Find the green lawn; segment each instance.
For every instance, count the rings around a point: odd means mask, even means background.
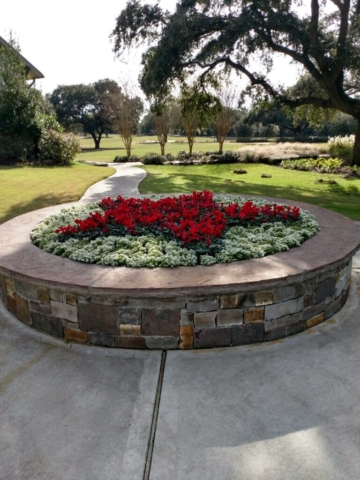
[[[282,198],[311,203],[339,212],[355,220],[360,220],[360,179],[343,179],[337,175],[321,174],[288,170],[277,167],[260,164],[237,164],[235,165],[210,165],[188,166],[156,166],[148,165],[143,167],[149,174],[140,185],[140,193],[163,193],[200,191],[205,189],[220,193],[226,193],[249,194]],[[333,179],[338,183],[334,185],[316,184],[315,180],[320,178],[325,179]],[[244,168],[249,173],[242,175],[234,174],[233,169]],[[261,178],[261,174],[270,174],[273,178]]]
[[[94,150],[94,143],[91,137],[84,139],[80,139],[82,151],[77,159],[91,161],[101,161],[112,162],[115,156],[126,156],[126,150],[119,135],[112,135],[108,138],[104,137],[101,142],[101,150]],[[147,153],[152,152],[160,153],[160,147],[156,140],[156,136],[136,136],[133,142],[132,154],[142,156]],[[186,137],[173,136],[169,136],[169,141],[164,152],[175,154],[183,150],[188,151],[188,145]],[[196,137],[196,142],[193,149],[195,151],[209,151],[218,150],[218,143],[214,142],[214,138],[210,137]],[[224,147],[225,150],[239,149],[240,144],[227,142]]]
[[[105,168],[95,167],[77,163],[70,166],[62,167],[0,166],[0,223],[4,222],[9,219],[24,213],[48,206],[74,201],[78,200],[83,194],[89,186],[113,174],[114,168]]]
[[[318,174],[288,170],[262,164],[237,164],[235,165],[164,166],[143,166],[149,174],[140,185],[140,192],[145,193],[163,193],[200,191],[206,189],[221,193],[240,193],[291,199],[316,204],[343,214],[360,222],[360,179],[343,179],[336,175]],[[0,166],[0,223],[23,213],[52,205],[78,200],[90,185],[110,175],[115,171],[111,168],[102,168],[76,163],[68,167],[42,167],[22,166],[16,167]],[[314,183],[317,178],[333,179],[338,183],[334,185],[318,184]],[[235,168],[244,168],[249,172],[243,176],[232,173]],[[263,173],[272,174],[272,179],[260,178]]]

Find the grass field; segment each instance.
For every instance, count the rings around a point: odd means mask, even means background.
[[[320,174],[309,172],[302,172],[261,164],[240,164],[248,173],[243,175],[234,174],[233,170],[240,167],[236,165],[210,165],[188,166],[156,166],[148,165],[143,167],[149,175],[140,184],[140,193],[166,193],[177,192],[181,193],[204,190],[205,189],[220,193],[226,193],[249,194],[282,198],[311,203],[339,212],[355,220],[360,220],[360,179],[343,179],[336,175]],[[337,183],[332,185],[314,183],[317,178],[334,179]],[[273,178],[261,178],[261,174],[270,174]]]
[[[255,164],[179,166],[144,166],[149,175],[140,185],[140,193],[163,193],[200,191],[206,189],[221,193],[240,193],[291,199],[316,204],[343,214],[355,220],[360,220],[360,179],[343,179],[339,176],[295,171],[257,163]],[[0,223],[15,216],[44,207],[78,200],[89,186],[113,173],[113,169],[107,169],[76,163],[69,167],[40,167],[24,166],[14,167],[0,166]],[[92,150],[92,139],[82,139],[84,149],[80,159],[110,161],[117,155],[124,155],[119,137],[111,137],[103,141],[103,149],[99,151]],[[151,151],[158,151],[159,147],[155,144],[135,143],[149,141],[155,137],[136,137],[133,150],[139,155]],[[218,147],[211,138],[199,137],[200,143],[196,143],[194,150],[214,150]],[[177,143],[170,143],[167,150],[176,153],[180,150],[188,150],[184,137],[175,137]],[[336,184],[331,185],[314,183],[317,178],[336,180]],[[245,148],[247,144],[228,143],[224,149],[233,149]],[[233,170],[240,166],[249,172],[244,175],[233,174]],[[263,173],[272,175],[272,178],[260,178]]]
[[[73,165],[65,167],[43,167],[21,166],[14,167],[6,166],[0,166],[0,223],[21,214],[48,206],[74,201],[78,200],[90,185],[107,177],[114,173],[114,168],[103,168],[74,163]]]
[[[80,140],[82,151],[77,159],[91,161],[101,161],[112,162],[115,156],[126,156],[126,150],[120,137],[116,135],[112,135],[107,138],[103,138],[100,144],[102,148],[99,150],[95,150],[92,138],[83,138]],[[160,147],[156,140],[156,136],[138,136],[134,138],[132,152],[133,155],[142,156],[147,153],[152,152],[160,153]],[[188,145],[186,137],[170,136],[165,152],[175,154],[182,150],[188,151]],[[214,142],[214,138],[208,137],[196,137],[196,142],[193,149],[195,151],[209,151],[218,150],[218,143]],[[240,144],[227,142],[224,146],[224,150],[229,150],[238,149]]]
[[[328,143],[309,144],[295,143],[278,143],[272,142],[264,143],[263,141],[247,143],[236,143],[232,138],[224,144],[224,150],[246,150],[253,154],[257,155],[261,152],[269,154],[270,157],[286,156],[286,154],[303,154],[304,156],[328,152]],[[80,139],[82,150],[78,158],[79,160],[112,162],[115,156],[126,156],[126,151],[121,139],[118,135],[112,135],[108,138],[104,137],[101,142],[101,149],[97,150],[94,149],[94,143],[91,137]],[[132,155],[141,156],[150,152],[160,153],[160,147],[156,140],[156,136],[136,136],[133,141]],[[186,137],[170,136],[166,148],[165,153],[171,153],[175,155],[182,150],[188,151],[188,145]],[[196,141],[193,150],[196,151],[217,151],[219,147],[217,142],[215,142],[213,137],[196,137]]]

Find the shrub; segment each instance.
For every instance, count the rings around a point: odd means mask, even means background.
[[[352,157],[352,153],[355,140],[355,135],[350,135],[342,137],[340,136],[333,137],[329,137],[328,141],[329,147],[329,151],[331,155],[343,157],[344,161],[349,162]]]
[[[231,151],[227,151],[222,153],[220,152],[206,152],[204,156],[209,157],[208,163],[212,163],[227,164],[231,164],[239,162],[240,155],[239,152]]]
[[[133,155],[132,154],[129,158],[126,154],[126,156],[116,156],[112,162],[119,163],[136,162],[140,160],[139,159],[137,156]]]
[[[343,178],[346,178],[360,176],[360,167],[356,166],[352,166],[344,165],[343,159],[335,158],[331,158],[327,159],[323,158],[313,159],[289,160],[284,160],[281,164],[282,167],[292,169],[307,171],[314,171],[318,173],[325,173],[342,174]]]
[[[136,162],[140,161],[140,158],[139,157],[135,155],[130,155],[132,156],[128,157],[128,162]]]
[[[11,137],[7,137],[3,136],[5,137],[0,137],[0,163],[16,163],[26,161],[27,158],[33,150],[34,146],[33,142],[30,138]]]
[[[201,159],[204,155],[204,153],[202,152],[192,152],[191,154],[188,152],[184,151],[180,151],[177,156],[176,159],[180,161],[185,160],[195,160]]]
[[[161,165],[167,160],[166,157],[156,153],[147,153],[142,157],[141,158],[141,162],[146,165]]]
[[[190,165],[194,163],[202,163],[204,164],[208,163],[231,164],[239,162],[239,153],[232,151],[227,151],[222,153],[218,151],[194,152],[191,155],[189,152],[181,151],[175,157],[171,154],[166,155],[166,160],[171,162],[176,161],[182,164],[186,165]]]
[[[113,162],[118,163],[127,163],[128,161],[128,156],[126,155],[124,156],[115,156],[114,160],[113,161]]]
[[[55,165],[68,165],[76,156],[81,150],[79,141],[73,134],[69,133],[65,134],[57,132],[53,130],[48,130],[42,134],[39,143],[39,161],[44,164]]]
[[[306,159],[292,160],[288,159],[281,162],[281,166],[284,168],[289,169],[305,171],[315,171],[319,173],[339,173],[340,170],[344,162],[338,158],[334,158],[324,159],[323,158],[315,159],[308,158]]]

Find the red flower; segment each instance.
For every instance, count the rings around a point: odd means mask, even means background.
[[[301,210],[297,207],[282,206],[275,204],[266,204],[260,207],[248,200],[241,206],[235,203],[226,205],[215,203],[212,192],[206,191],[175,197],[169,197],[154,201],[148,198],[144,199],[126,198],[119,196],[115,199],[107,198],[102,199],[99,204],[103,212],[90,213],[88,218],[75,220],[76,227],[68,225],[57,229],[56,233],[65,236],[72,236],[92,234],[111,234],[120,227],[126,232],[136,236],[152,232],[156,233],[162,232],[168,236],[181,241],[184,246],[188,244],[204,242],[207,246],[211,245],[213,239],[222,237],[229,224],[260,224],[273,220],[292,221],[298,220]]]

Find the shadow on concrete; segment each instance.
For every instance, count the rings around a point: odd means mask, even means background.
[[[77,199],[70,195],[66,194],[59,194],[47,193],[35,197],[30,201],[24,202],[20,201],[12,205],[0,215],[0,224],[6,221],[19,215],[50,206],[60,204],[76,201]]]

